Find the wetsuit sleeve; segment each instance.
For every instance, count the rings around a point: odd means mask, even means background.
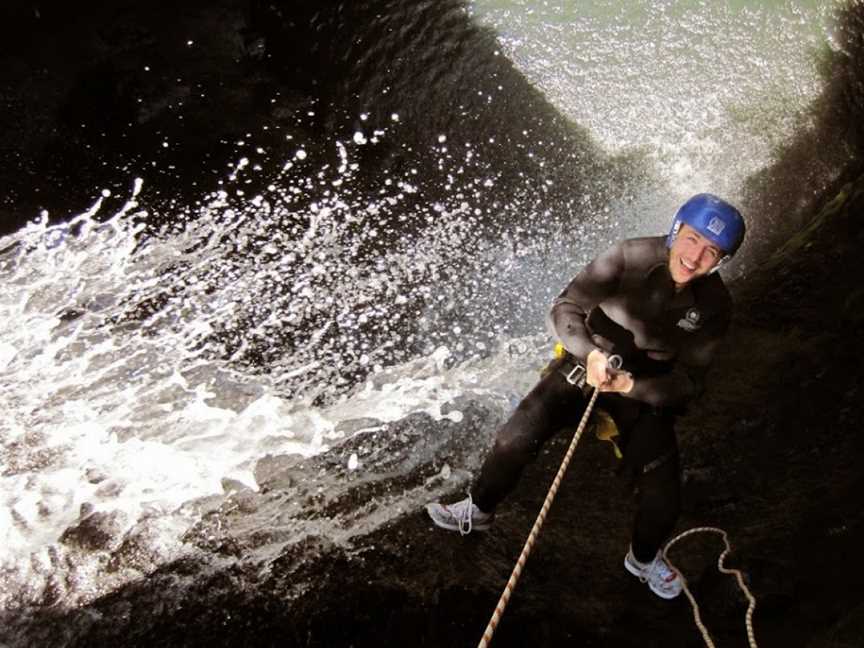
[[[625,258],[622,246],[620,242],[596,258],[574,277],[565,289],[553,302],[547,321],[550,331],[574,357],[584,361],[592,350],[600,348],[592,341],[586,325],[586,318],[591,310],[605,299],[614,295],[619,291],[625,269]]]
[[[671,372],[655,376],[634,376],[634,386],[626,396],[658,407],[679,406],[701,395],[705,387],[705,378],[714,355],[728,328],[730,317],[728,312],[715,317],[697,332],[693,333],[689,342],[680,351]]]

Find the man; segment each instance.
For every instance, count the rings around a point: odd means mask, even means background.
[[[602,392],[597,402],[615,421],[623,439],[622,474],[629,479],[637,491],[637,507],[630,548],[624,559],[625,568],[646,583],[656,595],[670,600],[681,592],[680,579],[662,558],[661,547],[675,526],[680,510],[680,475],[674,421],[685,405],[702,392],[704,376],[731,318],[731,298],[716,270],[737,252],[745,234],[745,223],[735,207],[711,194],[696,194],[677,210],[669,235],[622,240],[586,266],[554,301],[547,322],[565,351],[497,433],[496,441],[468,498],[450,505],[431,503],[426,508],[436,526],[465,533],[490,527],[496,506],[513,490],[524,467],[535,458],[542,444],[561,428],[575,425],[581,419],[588,401],[586,383]],[[609,360],[615,355],[623,361],[619,369]]]

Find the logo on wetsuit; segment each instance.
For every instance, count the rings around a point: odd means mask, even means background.
[[[687,310],[683,318],[678,321],[677,326],[689,332],[693,332],[699,330],[701,327],[701,314],[699,310],[695,308],[692,308]]]

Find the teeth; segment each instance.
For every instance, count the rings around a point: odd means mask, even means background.
[[[697,266],[693,265],[692,266],[688,263],[682,258],[681,257],[680,261],[683,266],[687,269],[691,271],[695,271],[696,267]]]

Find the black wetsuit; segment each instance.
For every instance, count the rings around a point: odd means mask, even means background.
[[[634,375],[634,388],[626,395],[603,393],[597,403],[612,415],[621,431],[624,454],[622,473],[633,479],[638,498],[632,545],[637,559],[648,563],[674,528],[680,509],[680,482],[677,444],[673,426],[676,414],[703,389],[705,373],[731,318],[731,298],[718,274],[703,275],[677,291],[668,268],[668,252],[664,237],[625,239],[587,265],[554,301],[548,319],[551,330],[575,360],[583,362],[592,349],[622,355],[624,368]],[[543,443],[561,429],[578,424],[588,400],[580,389],[568,383],[558,370],[548,371],[497,433],[495,444],[472,491],[476,505],[488,513],[514,488],[525,465],[533,460]]]

